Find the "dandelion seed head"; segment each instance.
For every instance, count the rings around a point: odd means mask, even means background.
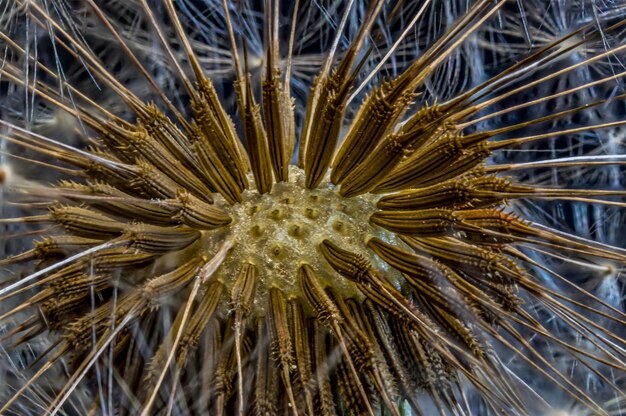
[[[11,322],[0,340],[10,363],[27,346],[39,347],[12,371],[10,390],[0,393],[0,414],[23,409],[48,413],[195,414],[458,414],[522,415],[558,411],[562,402],[598,415],[612,398],[626,398],[620,376],[626,368],[623,304],[617,298],[626,250],[617,246],[607,215],[620,219],[624,195],[617,180],[623,160],[608,146],[597,153],[599,131],[616,131],[626,123],[618,110],[605,115],[601,107],[625,99],[618,83],[625,74],[609,55],[622,55],[620,15],[612,7],[590,19],[583,4],[569,15],[564,2],[552,9],[538,2],[382,1],[250,2],[165,0],[156,7],[149,0],[92,2],[15,0],[23,7],[14,22],[27,31],[14,43],[11,23],[0,27],[6,57],[0,71],[17,95],[3,124],[12,157],[47,173],[7,187],[8,203],[0,223],[30,244],[0,259],[0,267],[9,271],[0,281],[0,323]],[[612,178],[589,174],[597,167],[611,170]],[[44,38],[48,53],[38,54]]]

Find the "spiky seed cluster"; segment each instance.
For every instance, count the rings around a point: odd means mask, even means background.
[[[401,75],[372,89],[341,141],[346,109],[360,66],[356,59],[385,2],[372,1],[358,35],[336,64],[332,54],[312,85],[300,138],[298,167],[289,166],[297,139],[290,89],[278,66],[277,16],[267,21],[268,47],[261,105],[256,103],[251,83],[235,53],[236,85],[245,148],[213,85],[201,69],[170,1],[164,2],[195,74],[195,82],[180,74],[190,96],[191,118],[186,118],[164,98],[169,116],[155,104],[143,102],[122,86],[35,1],[30,13],[54,26],[57,40],[69,42],[68,51],[81,58],[108,87],[124,91],[123,97],[138,118],[135,123],[126,122],[79,95],[85,104],[72,110],[51,87],[33,86],[34,92],[75,114],[100,135],[85,152],[21,130],[8,139],[74,166],[78,181],[66,181],[49,188],[28,188],[28,195],[51,202],[47,212],[14,220],[50,225],[32,250],[1,261],[3,266],[37,260],[40,269],[0,290],[2,301],[35,288],[35,294],[1,319],[27,309],[32,314],[7,334],[18,345],[46,332],[54,335],[52,346],[40,359],[44,364],[3,406],[0,413],[8,412],[47,371],[64,359],[70,362],[70,376],[46,410],[55,413],[62,409],[78,384],[95,377],[99,360],[115,373],[114,406],[124,413],[185,412],[196,414],[399,414],[404,402],[419,415],[431,406],[417,399],[423,391],[441,411],[457,412],[464,407],[464,392],[470,384],[495,414],[525,414],[521,385],[494,352],[494,345],[508,349],[595,412],[603,410],[538,352],[526,339],[529,332],[561,345],[566,351],[624,370],[621,351],[596,342],[596,355],[559,341],[525,309],[519,293],[535,298],[565,321],[582,316],[546,289],[526,267],[535,263],[515,247],[522,242],[567,255],[585,254],[625,262],[622,252],[537,228],[506,209],[505,200],[530,197],[567,198],[614,195],[609,191],[549,189],[514,183],[483,164],[491,152],[543,137],[489,141],[504,130],[464,133],[464,124],[481,109],[471,98],[496,87],[507,72],[448,102],[411,110],[416,92],[462,36],[498,10],[503,2],[478,1],[459,22]],[[587,320],[570,324],[587,340],[594,322]],[[2,72],[15,82],[20,82],[20,68],[9,63]],[[100,409],[105,397],[95,394],[94,410]],[[547,58],[537,52],[524,65]],[[162,325],[164,313],[171,312],[171,325]]]

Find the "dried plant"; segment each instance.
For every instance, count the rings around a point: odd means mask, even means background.
[[[540,15],[541,2],[526,3],[527,10],[505,1],[477,0],[466,8],[454,2],[294,2],[162,1],[8,1],[3,3],[1,80],[25,107],[20,121],[7,116],[2,123],[4,225],[18,227],[6,240],[22,241],[36,235],[32,248],[0,259],[4,361],[10,375],[0,396],[0,414],[421,414],[547,414],[560,406],[546,392],[557,390],[575,408],[591,414],[619,414],[624,397],[626,315],[621,301],[584,288],[579,274],[611,274],[617,293],[626,250],[572,232],[539,211],[554,202],[623,209],[622,156],[571,152],[584,133],[606,131],[618,134],[626,121],[604,109],[622,102],[623,9],[591,6],[593,18],[580,18],[562,35],[548,21],[551,7],[582,17],[583,3],[552,5]],[[292,87],[307,81],[307,70],[296,70],[295,61],[318,68],[307,97],[292,98]],[[55,61],[43,60],[28,33],[46,33]],[[571,168],[591,174],[603,170],[618,180],[576,181]],[[40,131],[39,106],[67,129]],[[210,37],[216,34],[221,58],[230,47],[232,64],[212,60]],[[36,179],[16,171],[9,160],[24,160],[38,168]],[[514,162],[510,155],[518,149],[551,157]],[[488,76],[471,66],[478,53],[489,65]],[[581,369],[597,386],[582,385],[571,368]],[[262,21],[262,37],[252,38],[250,26]],[[28,346],[35,358],[17,358]],[[308,34],[318,31],[319,51]],[[576,269],[570,276],[559,273],[566,265]],[[154,50],[141,47],[148,40],[158,45]],[[26,38],[17,34],[25,23]]]

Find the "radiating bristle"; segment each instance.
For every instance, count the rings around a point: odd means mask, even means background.
[[[625,7],[584,1],[543,2],[331,0],[322,2],[164,0],[161,8],[146,0],[120,1],[0,0],[0,102],[0,226],[7,230],[0,260],[0,371],[7,388],[0,392],[0,414],[327,415],[509,415],[552,414],[565,398],[588,414],[617,415],[626,399],[626,355],[623,274],[626,255],[620,232],[624,210],[623,105]]]

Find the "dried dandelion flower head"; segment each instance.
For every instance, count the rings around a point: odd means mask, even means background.
[[[623,50],[621,9],[598,10],[560,35],[534,24],[540,5],[532,1],[529,12],[505,1],[479,0],[464,8],[453,2],[292,2],[266,1],[262,4],[178,0],[117,2],[5,0],[0,40],[5,57],[0,68],[2,79],[27,102],[22,121],[2,121],[2,139],[11,155],[62,177],[53,185],[45,175],[28,180],[4,165],[1,175],[6,206],[32,211],[22,217],[6,215],[3,224],[24,227],[13,238],[36,235],[33,248],[1,259],[5,362],[15,367],[0,396],[1,414],[371,414],[555,414],[563,408],[541,390],[548,384],[584,413],[609,414],[624,401],[623,374],[626,364],[623,305],[582,288],[548,264],[559,261],[593,273],[602,268],[617,281],[626,250],[564,232],[566,225],[538,221],[524,201],[562,201],[621,209],[622,185],[564,187],[558,182],[571,167],[616,168],[625,160],[616,155],[559,154],[559,140],[576,141],[579,133],[619,129],[626,121],[607,117],[594,124],[558,124],[625,98],[617,86],[624,69],[611,63]],[[472,65],[486,32],[498,38],[488,78]],[[509,163],[502,154],[549,142],[552,158]],[[308,52],[319,65],[305,101],[292,99],[292,84],[302,89]],[[529,92],[593,65],[604,69],[537,96]],[[213,35],[222,49],[230,47],[232,64],[207,65]],[[56,60],[48,62],[37,54],[30,33],[45,33]],[[63,130],[38,130],[36,102]],[[16,360],[20,346],[50,341],[24,362]],[[541,42],[524,49],[517,32],[507,33],[506,21]],[[580,384],[567,362],[594,377],[596,388]],[[525,53],[505,69],[498,68],[499,56]],[[27,37],[15,36],[15,22],[27,22]],[[73,78],[66,73],[64,60],[80,63]],[[309,34],[319,32],[320,51],[314,52]],[[57,137],[70,130],[83,144]],[[139,46],[149,39],[156,45],[149,54]],[[248,26],[263,21],[260,37]],[[117,53],[97,51],[104,41]],[[586,94],[584,103],[562,98]],[[102,92],[95,94],[86,85],[96,82]],[[234,103],[226,103],[228,88],[233,88]],[[501,49],[505,38],[517,47]],[[330,30],[318,14],[333,22]]]

